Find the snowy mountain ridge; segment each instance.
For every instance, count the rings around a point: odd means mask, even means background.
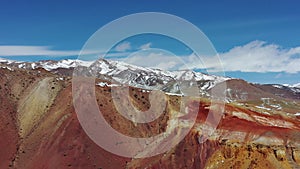
[[[89,61],[75,60],[69,59],[56,61],[52,60],[47,60],[43,61],[33,62],[16,61],[0,58],[0,67],[9,69],[13,71],[15,68],[24,69],[33,69],[42,68],[46,70],[51,72],[55,72],[59,69],[64,69],[70,71],[79,66],[83,67],[87,69],[99,78],[104,78],[113,82],[121,83],[125,83],[135,87],[139,87],[151,90],[154,89],[161,89],[167,92],[171,92],[176,93],[175,88],[178,88],[178,81],[182,82],[184,86],[188,87],[190,85],[196,85],[203,91],[207,91],[211,89],[216,85],[223,82],[233,79],[233,78],[211,75],[203,73],[190,70],[167,71],[154,68],[141,67],[139,66],[129,64],[119,61],[108,60],[100,59],[95,62]],[[292,90],[297,93],[300,93],[300,83],[291,85],[287,84],[275,84],[271,86],[280,89],[288,88]],[[192,84],[186,83],[192,81],[197,84]]]

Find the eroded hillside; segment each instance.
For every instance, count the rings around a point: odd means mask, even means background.
[[[0,68],[0,75],[1,79],[0,86],[0,168],[45,169],[83,168],[87,169],[134,168],[249,168],[297,168],[300,164],[300,134],[300,121],[295,113],[299,111],[299,100],[283,100],[288,105],[277,111],[263,109],[260,101],[250,100],[226,104],[224,113],[216,131],[203,143],[199,141],[206,130],[211,129],[203,124],[207,118],[210,107],[210,99],[192,99],[189,103],[189,111],[197,111],[198,117],[192,129],[184,139],[176,146],[166,153],[149,158],[139,159],[124,158],[108,152],[97,145],[86,135],[77,118],[73,105],[71,77],[54,74],[41,68],[32,70]],[[144,124],[134,123],[120,115],[114,106],[111,97],[111,87],[108,81],[97,80],[95,84],[97,103],[107,122],[116,130],[123,134],[133,137],[149,137],[163,132],[171,128],[174,123],[169,122],[174,112],[178,112],[181,96],[167,95],[168,103],[166,109],[158,119],[152,122]],[[140,110],[146,110],[150,108],[149,97],[149,92],[138,88],[130,88],[131,102]],[[104,85],[98,85],[101,81]],[[214,122],[214,118],[208,120]]]

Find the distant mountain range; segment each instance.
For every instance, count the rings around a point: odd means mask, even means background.
[[[35,69],[42,68],[53,73],[68,76],[72,76],[74,68],[77,67],[77,70],[83,71],[90,76],[94,76],[100,79],[108,80],[112,83],[121,84],[126,84],[130,86],[141,88],[148,90],[161,90],[170,93],[182,95],[184,94],[181,90],[181,88],[188,88],[192,86],[196,86],[200,89],[198,95],[205,97],[209,97],[212,89],[226,82],[227,89],[226,90],[227,102],[236,101],[256,100],[262,98],[270,97],[271,98],[279,98],[300,99],[300,83],[292,85],[282,84],[256,84],[247,82],[241,79],[211,75],[199,72],[195,72],[190,70],[172,71],[168,71],[152,68],[146,68],[125,63],[124,62],[100,59],[95,62],[76,60],[59,60],[61,61],[48,60],[36,62],[24,62],[0,59],[0,66],[10,69],[26,69],[30,70]]]

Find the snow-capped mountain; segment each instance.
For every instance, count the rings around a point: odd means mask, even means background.
[[[200,72],[196,72],[189,70],[171,71],[167,71],[154,68],[147,68],[133,65],[118,61],[107,60],[101,59],[93,63],[93,62],[77,60],[65,60],[55,61],[51,60],[35,62],[24,62],[8,60],[0,58],[0,67],[6,68],[11,70],[18,69],[26,69],[30,70],[40,68],[42,68],[50,72],[61,75],[72,76],[74,68],[77,72],[88,74],[95,77],[109,81],[113,84],[126,84],[132,86],[149,90],[156,89],[171,93],[183,94],[181,88],[187,88],[196,87],[199,89],[199,93],[203,96],[209,96],[209,91],[213,88],[226,81],[227,89],[226,93],[228,100],[235,100],[256,99],[262,97],[268,93],[269,97],[273,97],[278,96],[287,98],[300,99],[300,84],[291,85],[269,84],[271,85],[252,84],[245,81],[231,78],[205,74]]]
[[[91,74],[96,77],[102,79],[108,80],[115,83],[127,84],[131,86],[142,88],[150,90],[157,89],[167,92],[182,94],[179,88],[188,88],[197,86],[201,92],[209,90],[217,84],[230,79],[230,78],[204,74],[205,73],[195,72],[190,70],[170,71],[166,71],[154,68],[147,68],[133,65],[118,61],[107,60],[101,59],[93,63],[92,62],[76,60],[64,60],[56,61],[50,60],[35,62],[23,62],[1,59],[0,62],[1,63],[12,68],[31,69],[43,68],[49,71],[56,73],[66,74],[70,75],[74,68],[78,67],[77,71],[79,70]]]
[[[289,86],[295,88],[300,88],[300,83],[297,83],[295,84]]]
[[[18,61],[8,60],[0,58],[0,63],[5,64],[8,66],[17,68],[30,69],[43,68],[49,71],[50,71],[61,68],[65,68],[67,69],[76,67],[79,64],[83,66],[88,66],[92,63],[91,62],[75,60],[71,60],[71,59],[57,61],[51,60],[47,60],[36,62],[28,62]]]
[[[294,92],[295,93],[300,93],[300,83],[296,83],[298,84],[288,85],[290,84],[285,84],[281,85],[277,84],[271,85],[274,87],[281,89],[290,90]]]
[[[167,92],[180,93],[177,88],[184,87],[198,86],[201,90],[206,91],[210,89],[218,83],[228,80],[229,78],[222,77],[218,76],[203,74],[205,73],[195,72],[190,70],[170,71],[166,71],[158,69],[152,68],[147,68],[131,65],[123,62],[115,61],[109,61],[101,59],[91,65],[89,69],[93,71],[97,77],[102,78],[104,76],[109,77],[113,80],[119,83],[126,84],[137,87],[149,89],[160,89]]]

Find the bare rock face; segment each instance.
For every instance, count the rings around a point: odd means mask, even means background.
[[[230,92],[232,96],[230,103],[226,104],[222,117],[215,131],[203,142],[198,141],[203,137],[204,129],[211,130],[203,123],[208,117],[213,122],[218,115],[209,115],[211,101],[206,98],[191,98],[189,105],[189,111],[197,111],[198,116],[193,127],[182,141],[170,150],[162,154],[147,158],[124,158],[108,152],[93,142],[86,134],[79,123],[73,105],[71,77],[61,72],[50,72],[40,68],[30,70],[21,68],[8,69],[0,67],[0,162],[0,169],[13,168],[31,169],[74,168],[96,169],[117,168],[205,168],[209,169],[220,168],[256,168],[260,169],[287,168],[299,168],[300,162],[300,122],[298,118],[300,110],[300,104],[295,92],[290,99],[288,93],[283,97],[271,93],[266,90],[262,93],[263,88],[249,84],[245,81],[233,80],[229,83],[230,88],[238,90]],[[132,137],[147,137],[156,135],[172,128],[170,120],[174,112],[178,111],[180,103],[181,96],[167,95],[168,103],[166,110],[157,120],[149,123],[134,123],[119,114],[112,101],[110,82],[97,79],[95,85],[95,92],[98,105],[105,119],[113,128],[119,132]],[[129,92],[132,104],[139,110],[146,110],[150,108],[149,92],[143,89],[131,87]],[[240,99],[242,92],[248,92],[248,98]],[[248,89],[244,86],[251,85]],[[217,114],[221,112],[212,111]]]

